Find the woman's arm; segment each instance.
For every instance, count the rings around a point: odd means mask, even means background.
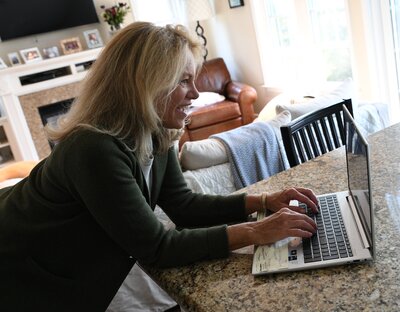
[[[233,250],[253,244],[260,245],[272,243],[284,238],[291,236],[300,237],[311,237],[316,230],[316,224],[311,218],[304,214],[304,209],[297,206],[293,206],[289,205],[291,200],[297,200],[304,203],[316,213],[318,212],[318,202],[316,196],[311,190],[303,188],[291,188],[283,191],[270,194],[265,193],[256,195],[246,195],[246,213],[250,214],[256,212],[264,211],[267,209],[275,213],[259,221],[253,222],[249,222],[228,226],[227,230],[229,249]]]

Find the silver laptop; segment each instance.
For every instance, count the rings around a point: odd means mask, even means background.
[[[372,198],[368,144],[347,109],[343,105],[344,113],[346,160],[348,176],[348,191],[326,194],[317,196],[320,204],[320,212],[316,214],[309,213],[305,207],[306,213],[316,221],[318,228],[318,232],[309,239],[289,238],[279,241],[271,245],[256,246],[253,259],[252,274],[257,275],[316,268],[351,263],[369,260],[373,260],[375,252]],[[258,214],[257,219],[265,218],[264,214]]]

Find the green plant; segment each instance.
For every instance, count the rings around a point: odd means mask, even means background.
[[[105,22],[107,22],[111,27],[111,31],[119,29],[124,20],[125,17],[130,8],[126,3],[123,3],[119,2],[118,4],[107,8],[103,5],[100,6],[101,9],[104,9],[104,13],[103,11],[102,16],[103,17]]]

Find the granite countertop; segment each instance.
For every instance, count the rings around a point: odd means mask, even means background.
[[[252,256],[252,248],[246,248],[235,252],[227,259],[202,262],[184,267],[164,270],[148,269],[149,274],[187,311],[400,311],[400,267],[398,263],[400,256],[400,156],[400,123],[370,136],[373,198],[375,215],[376,261],[372,262],[287,273],[282,273],[255,277],[251,274]],[[262,191],[274,191],[293,186],[311,187],[317,194],[346,190],[345,150],[341,148],[330,153],[291,169],[241,190],[238,192],[258,193]]]

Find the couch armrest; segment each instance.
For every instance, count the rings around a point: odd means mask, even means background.
[[[226,95],[228,100],[239,103],[240,109],[242,114],[243,124],[247,124],[253,121],[255,117],[254,108],[254,104],[257,99],[257,94],[256,90],[252,87],[246,84],[234,81],[230,81],[226,86]]]

